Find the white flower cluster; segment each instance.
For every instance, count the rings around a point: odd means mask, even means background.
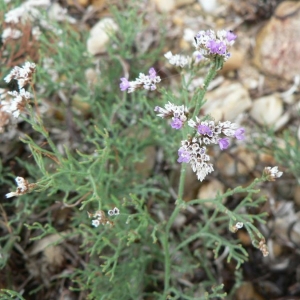
[[[142,73],[140,73],[138,78],[133,81],[129,81],[125,78],[120,78],[121,82],[120,86],[121,92],[127,90],[129,94],[130,93],[131,93],[138,89],[142,89],[151,90],[151,91],[156,90],[156,84],[160,82],[161,80],[160,76],[157,76],[156,72],[154,68],[150,68],[149,72],[149,76]]]
[[[104,211],[100,210],[98,210],[93,214],[88,212],[88,216],[89,218],[93,218],[92,222],[92,226],[97,227],[101,224],[104,225],[111,225],[111,227],[114,223],[108,219],[105,215]],[[111,216],[115,215],[119,215],[120,212],[118,208],[115,207],[114,209],[108,211],[108,215]]]
[[[120,212],[118,208],[116,207],[114,207],[114,209],[108,211],[108,215],[111,216],[115,215],[119,215]]]
[[[7,193],[5,196],[7,197],[5,198],[10,198],[15,196],[19,196],[25,194],[31,190],[29,189],[31,189],[37,185],[35,184],[29,184],[28,181],[21,177],[16,177],[15,180],[17,184],[17,190],[14,192]]]
[[[188,121],[188,125],[196,129],[196,132],[193,137],[189,137],[188,139],[181,142],[181,146],[178,151],[178,155],[179,157],[177,161],[180,163],[189,163],[196,174],[198,178],[201,182],[206,176],[214,170],[212,164],[207,162],[211,159],[206,153],[206,148],[202,145],[219,144],[221,150],[227,149],[229,145],[229,137],[234,137],[239,140],[244,140],[244,128],[238,128],[238,125],[229,121],[224,122],[220,122],[216,125],[214,121],[202,121],[196,116],[196,122],[191,119]],[[226,136],[221,138],[221,135]]]
[[[189,113],[188,109],[187,107],[183,105],[179,106],[174,104],[170,102],[166,103],[164,108],[157,106],[154,109],[155,112],[157,112],[157,116],[159,117],[166,118],[177,118],[184,122],[187,120],[187,116]]]
[[[270,181],[275,181],[277,177],[278,178],[282,176],[283,172],[279,171],[277,166],[273,167],[274,168],[270,167],[265,167],[264,172],[264,173],[267,177],[267,180]]]
[[[35,73],[36,66],[34,63],[26,62],[25,63],[23,67],[21,67],[15,66],[11,71],[4,79],[4,82],[5,80],[8,84],[12,79],[14,79],[18,81],[18,85],[20,89],[24,87],[27,83],[31,82],[34,71]]]
[[[152,90],[150,91],[156,90],[156,83],[159,83],[161,80],[160,76],[156,76],[152,78],[148,75],[146,75],[142,73],[140,73],[138,78],[134,81],[131,81],[128,89],[128,93],[134,92],[137,89],[141,88],[141,87],[146,90]]]
[[[57,21],[67,21],[72,24],[76,23],[76,19],[70,17],[67,13],[67,9],[63,8],[57,3],[51,3],[51,0],[26,0],[19,6],[13,9],[6,13],[4,18],[4,22],[8,24],[14,24],[14,27],[20,23],[24,24],[27,22],[34,23],[32,22],[38,23],[39,26],[36,26],[32,28],[32,35],[38,39],[40,32],[40,26],[45,29],[53,31],[57,34],[62,33],[56,27],[52,25],[45,19],[43,14],[40,11],[41,8],[48,12],[50,18],[54,19]],[[9,38],[18,38],[22,36],[13,30],[17,30],[11,27],[7,27],[2,34],[2,38],[4,41]]]
[[[178,151],[179,159],[178,157],[178,162],[182,163],[180,162],[190,163],[192,170],[196,173],[198,180],[203,181],[206,176],[210,173],[214,171],[213,164],[209,163],[210,159],[209,155],[206,154],[206,147],[200,147],[198,140],[195,137],[189,140],[185,140],[181,142],[181,146]]]
[[[7,39],[11,38],[12,39],[18,39],[24,34],[19,30],[14,28],[8,27],[9,28],[5,28],[2,33],[2,38],[3,44]]]
[[[197,131],[198,140],[200,145],[205,144],[205,145],[214,144],[218,144],[220,137],[219,139],[220,134],[223,134],[230,137],[235,135],[236,130],[239,126],[235,123],[231,123],[230,121],[222,122],[219,121],[217,125],[216,125],[214,121],[201,121],[197,116],[196,119],[196,123],[195,121],[191,119],[188,121],[188,125],[191,127],[195,128]]]
[[[170,64],[175,66],[178,67],[182,67],[182,68],[189,64],[191,60],[190,57],[177,54],[173,55],[171,51],[170,51],[163,55],[168,59],[168,60]]]
[[[12,100],[8,101],[5,100],[1,102],[2,108],[1,106],[1,110],[8,113],[12,115],[16,118],[18,118],[20,114],[24,109],[27,102],[31,97],[31,94],[23,89],[21,89],[20,92],[15,91],[6,93],[14,97]]]

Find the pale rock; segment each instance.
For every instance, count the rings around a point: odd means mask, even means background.
[[[247,150],[241,146],[233,150],[232,149],[231,154],[226,152],[222,152],[219,156],[216,162],[216,167],[215,169],[219,171],[223,176],[228,177],[239,175],[246,175],[250,173],[254,170],[255,166],[255,154],[248,150]]]
[[[283,112],[283,103],[281,99],[276,95],[270,95],[268,96],[262,97],[258,99],[254,100],[250,113],[251,117],[255,120],[261,125],[274,125],[278,120],[282,114]]]
[[[275,124],[274,129],[276,131],[280,130],[289,122],[290,118],[291,117],[289,112],[288,111],[281,116],[279,118]]]
[[[89,68],[87,69],[86,69],[85,73],[85,77],[89,87],[94,87],[97,83],[99,79],[100,74],[94,69],[93,68]]]
[[[107,45],[110,39],[110,34],[112,34],[117,31],[118,27],[114,20],[110,18],[104,18],[94,25],[90,31],[90,36],[87,41],[87,49],[89,53],[93,55],[105,53],[107,48]]]
[[[173,225],[172,223],[172,228],[177,229],[181,229],[183,227],[187,220],[187,217],[183,214],[179,213],[174,221]]]
[[[166,13],[170,12],[174,10],[176,6],[175,5],[175,0],[153,0],[153,1],[155,5],[157,10],[162,13]]]
[[[245,59],[245,56],[243,52],[236,50],[230,50],[231,55],[229,59],[225,62],[223,67],[221,71],[221,73],[227,73],[227,72],[240,69],[240,68],[243,64]]]
[[[218,6],[218,1],[216,0],[198,0],[198,1],[205,12],[209,13],[213,13],[217,10]]]
[[[207,207],[215,207],[215,205],[213,202],[218,193],[221,194],[225,193],[224,192],[224,185],[219,181],[215,179],[212,179],[212,180],[208,182],[204,182],[201,186],[198,192],[197,199],[209,199],[213,200],[211,202],[207,202],[202,205],[205,205]],[[223,203],[227,200],[225,199],[226,198],[222,199],[222,203]]]
[[[231,84],[224,85],[213,91],[207,93],[207,97],[208,101],[204,104],[203,108],[205,114],[209,114],[217,121],[224,119],[225,120],[234,121],[239,114],[243,113],[251,107],[251,100],[248,91],[239,83],[229,83]]]

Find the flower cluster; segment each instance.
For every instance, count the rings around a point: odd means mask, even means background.
[[[87,212],[89,218],[93,218],[92,222],[92,226],[97,227],[101,224],[102,225],[108,225],[112,226],[114,223],[106,217],[106,216],[104,212],[105,211],[99,210],[94,213],[94,214]],[[119,209],[115,207],[114,209],[108,211],[108,215],[111,216],[115,215],[119,215]]]
[[[200,145],[205,144],[205,145],[214,144],[219,144],[221,150],[227,149],[229,145],[229,137],[234,137],[239,140],[244,140],[244,136],[245,130],[244,128],[238,128],[238,125],[229,121],[223,122],[219,122],[216,125],[214,121],[202,121],[196,116],[196,122],[192,120],[192,119],[188,121],[188,125],[196,129],[197,133],[198,141]],[[222,133],[225,137],[219,137]]]
[[[265,167],[264,171],[263,172],[264,176],[266,176],[267,180],[270,181],[275,181],[277,177],[278,178],[282,176],[283,172],[279,171],[277,166],[276,166],[272,168],[270,167]]]
[[[218,144],[221,150],[227,149],[230,143],[229,141],[229,137],[234,137],[239,140],[244,140],[245,129],[242,127],[238,129],[238,125],[229,121],[216,123],[212,120],[208,121],[201,121],[197,116],[195,121],[191,119],[188,120],[189,113],[187,108],[184,105],[178,106],[168,102],[163,109],[157,105],[154,110],[157,114],[157,116],[167,119],[172,119],[171,127],[175,129],[181,129],[186,121],[190,127],[196,130],[192,137],[190,135],[188,139],[181,142],[181,146],[178,151],[178,155],[179,157],[177,161],[180,163],[189,163],[201,182],[210,173],[214,170],[213,165],[209,163],[210,157],[206,153],[206,145],[214,144]]]
[[[243,223],[241,222],[237,222],[235,225],[230,228],[230,230],[234,233],[236,233],[239,229],[243,228]]]
[[[206,147],[201,147],[196,137],[190,138],[181,142],[182,146],[178,149],[178,155],[179,157],[177,161],[180,163],[184,162],[185,163],[190,163],[192,170],[196,173],[198,180],[203,181],[206,176],[213,171],[214,171],[212,163],[208,163],[210,159],[209,155],[206,154]]]
[[[168,59],[168,60],[170,64],[175,66],[178,67],[184,67],[190,63],[191,59],[190,57],[177,54],[173,55],[171,51],[170,51],[163,55]]]
[[[6,194],[6,198],[10,198],[15,196],[19,196],[27,193],[31,191],[36,185],[37,184],[33,183],[29,184],[28,181],[21,177],[16,177],[15,180],[17,184],[17,188],[15,192],[11,192]]]
[[[138,89],[152,90],[150,91],[156,90],[156,84],[160,82],[161,80],[160,76],[157,76],[157,74],[154,68],[150,68],[149,72],[149,76],[142,73],[140,73],[138,78],[134,81],[129,81],[125,78],[120,78],[121,81],[120,86],[121,91],[128,91],[128,93],[131,93]]]
[[[155,107],[154,110],[157,114],[157,116],[167,119],[172,119],[171,126],[173,128],[178,130],[178,129],[182,128],[182,127],[187,120],[189,113],[188,108],[183,105],[179,106],[175,105],[170,102],[165,105],[165,109],[158,106]]]
[[[236,35],[231,31],[222,30],[215,32],[213,30],[209,30],[205,31],[203,30],[198,32],[194,39],[194,45],[196,49],[203,57],[208,58],[213,58],[217,56],[223,57],[225,61],[230,57],[229,48],[233,45],[236,38]]]
[[[3,79],[8,83],[13,79],[17,80],[19,87],[19,89],[21,89],[27,84],[31,82],[34,71],[35,73],[36,66],[34,63],[26,62],[25,63],[23,67],[19,67],[17,66],[12,69],[10,73]]]
[[[16,118],[18,118],[21,112],[24,111],[27,101],[31,98],[31,94],[23,89],[20,89],[20,92],[15,91],[11,92],[8,92],[8,94],[14,97],[12,100],[8,101],[5,100],[1,102],[2,106],[2,110],[12,115]]]
[[[264,257],[268,256],[269,255],[269,251],[264,239],[260,241],[258,247],[259,249],[262,253]]]

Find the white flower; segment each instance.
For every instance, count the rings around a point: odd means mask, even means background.
[[[18,193],[16,192],[9,192],[11,193],[7,193],[5,196],[6,198],[10,198],[16,196],[18,196]]]
[[[100,225],[100,221],[97,219],[93,220],[92,221],[92,226],[97,227]]]
[[[265,167],[264,172],[264,173],[267,177],[268,181],[275,181],[275,179],[281,177],[283,173],[284,172],[279,171],[277,166],[273,167],[274,168],[270,167]]]
[[[120,212],[118,208],[116,207],[113,209],[114,215],[119,215]]]
[[[174,65],[178,67],[183,67],[189,64],[189,63],[191,59],[188,57],[181,55],[175,54],[177,55],[173,55],[171,51],[169,51],[164,55],[168,60],[171,65]]]
[[[235,226],[237,229],[241,229],[243,227],[243,223],[241,222],[237,222]]]
[[[4,43],[8,38],[15,39],[19,39],[23,34],[20,30],[9,27],[7,28],[5,28],[2,33],[2,39]]]
[[[114,215],[114,211],[113,210],[109,210],[108,213],[109,216],[113,216]]]

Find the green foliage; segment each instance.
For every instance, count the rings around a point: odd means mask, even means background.
[[[250,213],[251,209],[258,207],[266,199],[255,196],[259,192],[258,185],[266,179],[261,177],[247,186],[229,190],[213,199],[195,199],[185,203],[183,198],[185,167],[183,163],[176,202],[171,198],[169,177],[163,173],[156,173],[151,169],[139,169],[138,164],[145,161],[149,147],[159,147],[163,150],[170,165],[174,166],[181,136],[154,116],[153,109],[157,101],[171,101],[176,104],[190,104],[196,113],[203,106],[206,89],[220,67],[220,60],[211,65],[203,89],[196,90],[191,100],[188,91],[190,81],[182,80],[183,87],[178,89],[177,96],[165,89],[160,89],[159,100],[149,99],[145,91],[132,94],[121,94],[118,89],[119,79],[123,75],[120,59],[130,62],[130,75],[148,71],[146,67],[141,70],[140,65],[150,66],[158,60],[162,44],[146,54],[140,49],[133,50],[137,33],[143,32],[143,17],[138,4],[121,9],[111,8],[120,29],[115,36],[111,36],[112,44],[105,59],[100,59],[99,66],[100,71],[96,86],[91,88],[83,78],[85,70],[93,66],[95,61],[85,52],[86,33],[79,33],[67,24],[59,25],[62,32],[60,39],[67,42],[63,47],[57,46],[58,39],[55,34],[46,33],[41,39],[40,58],[36,78],[36,96],[39,103],[43,104],[46,98],[62,93],[67,97],[69,103],[62,102],[56,108],[65,120],[71,115],[74,127],[80,132],[76,143],[62,147],[51,127],[67,130],[64,122],[44,117],[36,117],[33,104],[24,120],[33,128],[34,135],[23,135],[21,140],[30,150],[32,156],[29,160],[18,159],[19,165],[26,170],[30,182],[38,184],[32,193],[24,195],[5,204],[5,209],[16,209],[3,221],[7,229],[1,240],[1,268],[5,267],[16,242],[21,242],[26,228],[32,242],[57,234],[61,238],[52,244],[67,243],[71,240],[79,246],[79,255],[82,261],[73,271],[59,276],[71,280],[71,289],[76,292],[85,292],[88,299],[180,299],[207,299],[224,298],[226,294],[212,271],[210,255],[214,255],[215,260],[225,259],[239,268],[247,258],[247,252],[229,232],[237,222],[242,222],[256,246],[264,238],[256,225],[264,222],[265,214]],[[99,210],[106,211],[114,207],[120,208],[120,215],[109,218],[112,223],[93,228],[87,214]],[[175,236],[172,225],[180,213],[185,213],[189,207],[195,207],[200,217],[196,226],[192,225],[179,228]],[[61,229],[55,221],[51,207],[58,204],[60,209],[71,209],[71,215],[65,228]],[[178,279],[193,278],[195,269],[200,267],[205,271],[205,279],[194,286],[182,285]],[[84,118],[83,114],[75,114],[72,105],[76,101],[88,104],[88,119]],[[1,299],[22,298],[7,281],[7,290],[2,290]],[[43,61],[48,58],[50,52],[53,63],[52,68],[59,74],[55,82],[48,70],[43,68]],[[223,204],[223,199],[233,196],[239,199],[239,204],[231,210]],[[1,167],[1,181],[8,183],[13,174]],[[46,211],[46,218],[34,220],[31,216]],[[196,248],[191,246],[197,241],[201,244]]]

